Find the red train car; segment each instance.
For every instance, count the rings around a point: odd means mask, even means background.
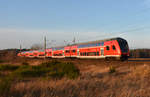
[[[36,51],[33,51],[33,57],[37,57],[36,58],[38,57],[38,53],[40,52]]]
[[[65,57],[73,57],[71,58],[76,57],[77,57],[77,53],[78,49],[77,45],[71,45],[73,46],[68,46],[64,47]]]
[[[79,57],[80,58],[104,58],[108,59],[113,58],[124,60],[128,58],[129,54],[129,49],[128,44],[126,40],[122,38],[112,38],[110,39],[102,40],[90,42],[78,44],[79,52],[80,52]]]
[[[52,58],[65,58],[64,51],[64,46],[60,47],[57,47],[52,49],[53,55],[52,53]]]
[[[43,50],[38,50],[38,58],[44,58],[45,56],[45,51]]]
[[[50,48],[51,49],[46,49],[46,57],[51,58],[52,56],[52,49]]]
[[[37,57],[44,57],[61,58],[93,58],[95,59],[104,58],[108,59],[113,58],[124,60],[126,60],[129,56],[129,49],[127,41],[125,39],[117,37],[118,38],[114,38],[102,40],[88,42],[75,44],[75,45],[66,46],[58,47],[47,49],[45,51],[43,50],[36,51],[22,52],[19,54],[17,55],[19,56],[23,55],[21,56],[32,57],[30,56]]]

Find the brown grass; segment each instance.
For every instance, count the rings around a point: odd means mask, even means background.
[[[65,78],[55,80],[49,79],[45,79],[41,78],[13,81],[10,89],[9,96],[16,97],[150,97],[150,61],[135,61],[139,59],[132,59],[131,61],[121,62],[116,61],[112,62],[106,62],[98,60],[75,60],[67,59],[61,60],[63,59],[56,59],[60,61],[71,62],[73,62],[80,70],[81,74],[79,78],[72,80]],[[20,65],[24,62],[28,62],[31,65],[38,65],[42,63],[44,61],[51,61],[51,58],[50,60],[36,59],[28,59],[21,58],[11,61],[8,62],[11,64],[15,64]],[[111,73],[109,73],[109,67],[111,66],[115,67],[116,71],[117,72]]]
[[[150,66],[146,64],[142,64],[144,65],[130,66],[125,66],[117,67],[115,73],[111,74],[107,70],[107,68],[105,71],[89,72],[83,71],[79,79],[71,80],[64,78],[60,80],[41,80],[43,79],[25,81],[14,83],[11,88],[11,92],[10,95],[16,97],[146,97],[150,96],[150,86],[149,88],[150,80]],[[93,68],[99,68],[99,66],[95,67],[93,65]]]

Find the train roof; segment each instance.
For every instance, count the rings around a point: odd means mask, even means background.
[[[94,44],[97,46],[99,46],[105,44],[103,43],[107,41],[118,40],[123,40],[125,39],[118,37],[114,37],[116,38],[112,38],[100,40],[86,42],[76,43],[78,44],[67,45],[70,46],[78,45],[80,47],[81,46],[82,48],[83,45]],[[63,48],[67,46],[56,46],[58,47],[47,48],[49,49],[56,50],[60,50],[65,49]],[[36,51],[42,52],[45,50],[38,50]],[[31,51],[26,51],[22,53],[30,52]],[[97,44],[98,43],[100,44]]]
[[[90,44],[102,43],[107,41],[118,40],[125,40],[123,38],[119,37],[114,37],[116,38],[111,38],[100,40],[93,41],[85,42],[78,43],[70,45],[68,45],[68,46],[79,45],[77,46]],[[63,48],[67,46],[65,46],[58,46],[51,49],[55,50],[62,49]]]
[[[79,43],[75,44],[77,45],[82,45],[91,44],[100,43],[108,41],[117,40],[122,40],[124,38],[117,37],[116,38],[112,38],[101,40],[92,41]]]

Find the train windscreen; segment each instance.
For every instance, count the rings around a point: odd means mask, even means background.
[[[122,39],[119,39],[118,41],[120,48],[123,53],[127,53],[129,48],[128,49],[128,44],[126,40]]]

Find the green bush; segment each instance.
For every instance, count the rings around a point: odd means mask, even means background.
[[[73,63],[60,62],[56,61],[51,61],[53,62],[47,62],[43,63],[38,66],[32,66],[24,65],[19,67],[21,68],[18,68],[15,72],[15,74],[19,77],[39,77],[43,76],[41,77],[47,76],[53,78],[61,78],[65,76],[71,79],[73,79],[77,77],[78,77],[79,73],[79,70],[75,67]]]
[[[67,62],[63,62],[54,61],[50,62],[42,63],[41,65],[37,66],[23,65],[19,66],[7,65],[0,65],[0,71],[2,72],[7,70],[11,70],[11,74],[10,72],[7,76],[3,77],[0,77],[0,96],[4,97],[8,97],[9,93],[12,83],[17,81],[18,80],[22,80],[26,78],[38,77],[53,78],[59,79],[63,77],[66,77],[72,79],[77,78],[79,75],[79,71],[75,66],[73,63]]]
[[[66,77],[71,78],[69,79],[73,79],[77,77],[78,77],[79,73],[79,71],[75,66],[73,63],[67,62],[63,62],[53,61],[51,62],[47,62],[40,64],[42,65],[37,66],[23,65],[19,66],[9,65],[0,65],[0,71],[12,71],[11,75],[12,75],[16,78],[20,78],[35,77],[45,77],[45,76],[53,78],[61,78],[65,76]]]
[[[5,61],[1,60],[0,59],[0,63],[3,63]]]
[[[47,71],[37,66],[29,66],[25,65],[23,66],[19,66],[21,67],[17,69],[14,73],[14,75],[20,78],[29,77],[37,77],[44,76],[46,72]]]
[[[8,76],[9,77],[6,77],[0,80],[0,96],[5,97],[6,97],[10,94],[9,93],[11,86],[12,82],[12,78]]]
[[[75,67],[73,63],[56,63],[58,64],[53,65],[55,64],[51,65],[50,69],[52,70],[49,72],[49,76],[55,78],[60,78],[64,76],[68,77],[69,78],[73,79],[77,77],[78,77],[79,73],[79,70]]]
[[[4,65],[0,65],[0,71],[11,71],[15,70],[19,68],[19,66],[11,65],[8,64]]]

